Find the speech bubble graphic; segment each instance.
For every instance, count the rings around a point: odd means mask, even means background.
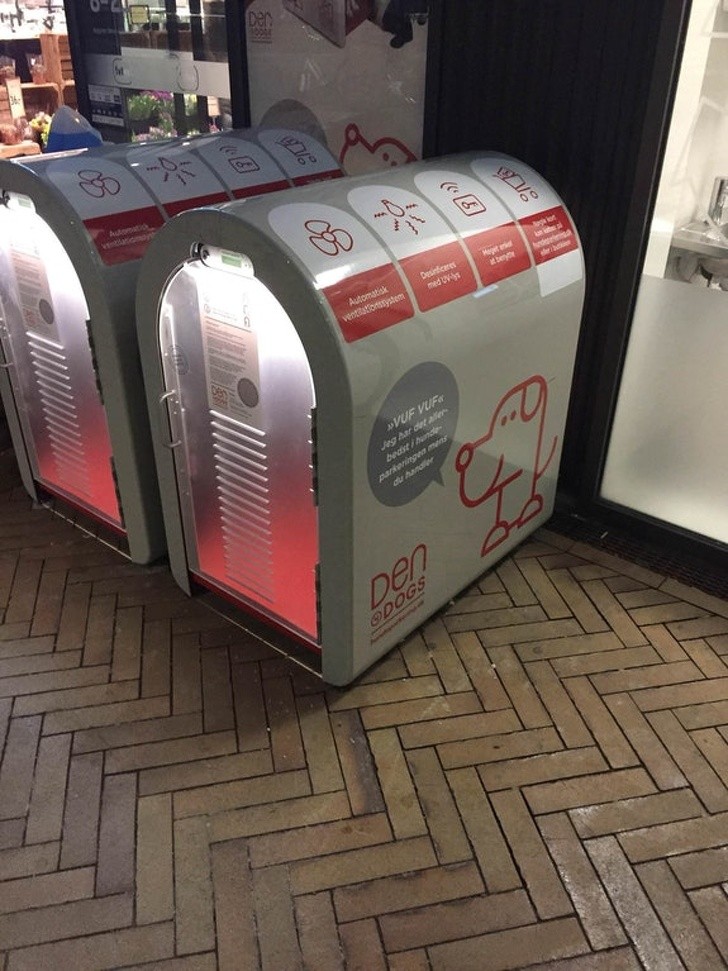
[[[452,445],[459,412],[459,391],[453,373],[439,362],[423,362],[408,370],[391,389],[374,422],[368,445],[367,465],[370,488],[379,502],[390,507],[405,505],[418,497],[434,481],[442,484],[440,470]]]

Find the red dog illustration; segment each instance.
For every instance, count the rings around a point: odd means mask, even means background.
[[[462,503],[467,507],[474,508],[492,499],[494,506],[494,521],[482,544],[481,557],[485,555],[506,540],[513,530],[519,528],[539,514],[543,508],[543,498],[538,490],[539,482],[553,459],[559,438],[555,436],[545,457],[543,437],[548,398],[547,381],[541,375],[534,375],[515,386],[503,395],[495,409],[485,435],[475,441],[463,444],[456,457],[455,465],[459,476],[459,492]],[[478,448],[491,442],[491,453],[496,462],[496,468],[486,489],[476,497],[469,496],[466,485],[466,475]],[[508,463],[507,454],[509,443],[508,426],[517,421],[530,429],[534,457],[532,469]],[[510,509],[518,509],[516,515],[509,519],[504,513],[504,499]]]

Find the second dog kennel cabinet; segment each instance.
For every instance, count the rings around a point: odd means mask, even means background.
[[[240,199],[342,174],[328,150],[305,133],[272,128],[221,133],[141,144],[98,147],[0,163],[0,342],[3,354],[0,388],[24,485],[33,498],[49,493],[122,539],[133,561],[148,562],[164,553],[164,538],[136,340],[134,302],[139,262],[156,231],[171,217],[190,206]]]

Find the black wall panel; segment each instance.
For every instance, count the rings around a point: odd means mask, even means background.
[[[542,173],[562,195],[575,220],[584,245],[587,273],[587,296],[563,459],[561,487],[576,498],[595,489],[595,469],[587,470],[587,453],[593,452],[593,437],[606,436],[610,396],[614,394],[653,192],[688,0],[485,0],[459,3],[445,0],[441,16],[437,125],[431,143],[438,154],[479,148],[500,150],[522,159]]]

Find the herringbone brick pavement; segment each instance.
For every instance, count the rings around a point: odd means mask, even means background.
[[[133,968],[161,971],[492,971],[530,967],[567,971],[708,971],[728,967],[728,604],[544,529],[350,688],[336,691],[179,592],[164,567],[137,568],[46,511],[32,509],[6,455],[0,480],[0,963],[2,971]]]

